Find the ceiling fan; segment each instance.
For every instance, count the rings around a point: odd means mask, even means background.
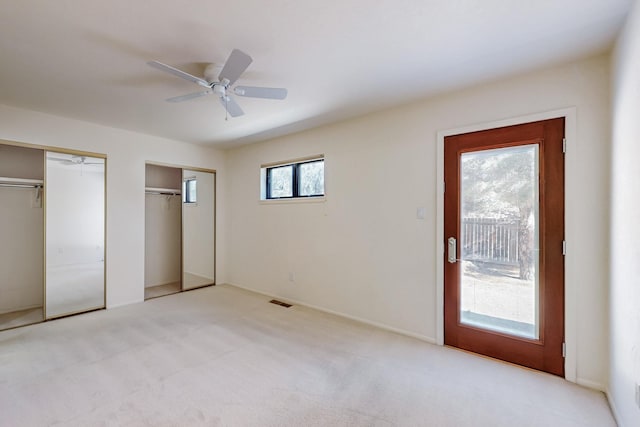
[[[215,64],[210,64],[205,68],[204,78],[197,77],[158,61],[150,61],[147,65],[197,84],[205,88],[207,90],[166,99],[170,102],[181,102],[207,95],[213,94],[217,95],[221,103],[230,116],[235,117],[243,115],[243,111],[230,94],[247,97],[270,99],[285,99],[287,95],[287,88],[278,88],[247,86],[239,86],[231,87],[252,62],[252,57],[238,49],[234,49],[229,56],[219,75],[215,78]]]

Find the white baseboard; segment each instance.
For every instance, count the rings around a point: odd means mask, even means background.
[[[606,387],[602,384],[601,383],[577,377],[576,384],[580,385],[581,386],[606,393]]]
[[[293,304],[302,306],[344,318],[392,332],[424,341],[432,344],[436,344],[436,338],[430,337],[387,325],[385,324],[354,316],[297,300],[280,296],[233,283],[223,283],[218,286],[228,285],[270,297],[282,300]]]
[[[611,396],[611,394],[608,388],[608,386],[604,392],[608,403],[615,421],[618,426],[622,427],[618,413],[615,403]]]

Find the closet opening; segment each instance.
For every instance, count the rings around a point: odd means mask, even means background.
[[[103,308],[105,307],[105,273],[106,155],[57,148],[37,147],[2,140],[0,149],[0,330],[17,327]]]
[[[215,284],[215,171],[197,168],[185,168],[147,163],[146,167],[145,210],[145,300]]]
[[[145,300],[176,293],[182,290],[181,270],[182,210],[182,170],[178,168],[148,164],[146,168],[145,209]]]
[[[0,145],[0,235],[2,239],[0,249],[0,330],[41,322],[44,318],[44,213],[42,201],[42,195],[44,183],[44,150],[7,145]]]

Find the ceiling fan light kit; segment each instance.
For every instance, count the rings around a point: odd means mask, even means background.
[[[207,88],[207,90],[170,98],[165,101],[172,102],[181,102],[212,94],[217,95],[226,112],[233,117],[244,115],[243,111],[233,98],[228,95],[232,93],[239,96],[256,98],[281,100],[286,98],[288,89],[282,88],[243,86],[231,87],[244,72],[252,62],[251,57],[238,49],[234,49],[220,72],[216,82],[215,75],[216,68],[212,63],[205,68],[205,78],[197,77],[158,61],[150,61],[147,65]]]

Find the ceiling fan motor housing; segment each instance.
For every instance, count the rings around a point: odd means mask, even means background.
[[[207,65],[204,71],[204,76],[205,80],[211,83],[215,82],[217,81],[217,77],[222,68],[222,66],[212,63]]]
[[[224,96],[226,93],[226,89],[224,85],[217,83],[215,83],[212,88],[213,92],[218,95],[220,96]]]

